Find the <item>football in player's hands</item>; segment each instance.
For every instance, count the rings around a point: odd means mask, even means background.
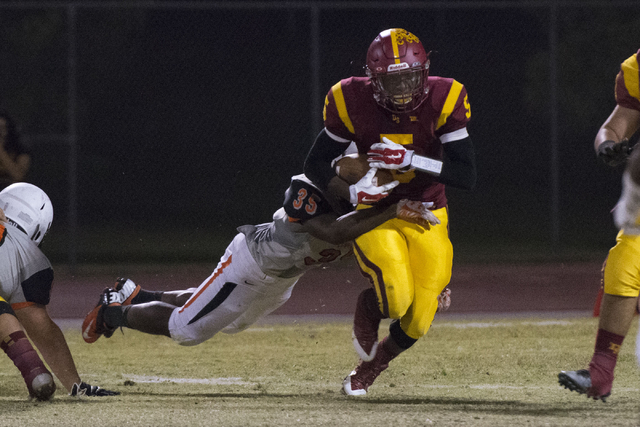
[[[339,177],[351,185],[356,184],[369,171],[370,167],[365,155],[360,156],[356,153],[345,156],[337,161],[334,166],[336,173]],[[374,178],[373,184],[377,186],[388,184],[394,181],[394,177],[390,171],[386,169],[378,169]]]

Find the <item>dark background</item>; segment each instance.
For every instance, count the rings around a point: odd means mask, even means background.
[[[474,193],[449,189],[452,240],[460,261],[604,258],[616,235],[609,212],[619,197],[621,169],[608,169],[597,161],[593,149],[594,135],[615,106],[614,81],[621,62],[639,49],[640,7],[631,2],[588,2],[577,6],[560,2],[440,2],[428,8],[425,1],[385,7],[375,2],[294,2],[289,4],[264,2],[238,3],[227,8],[220,2],[131,2],[92,3],[0,4],[0,105],[12,112],[33,152],[33,165],[27,180],[45,189],[54,204],[55,222],[43,246],[54,261],[64,262],[74,253],[80,263],[132,261],[216,261],[240,224],[267,222],[281,203],[291,175],[301,173],[305,156],[322,124],[321,109],[324,95],[335,82],[351,75],[362,75],[367,46],[384,28],[401,27],[415,33],[432,53],[431,74],[455,78],[467,87],[472,110],[469,131],[477,149],[478,185]],[[557,164],[553,160],[550,40],[557,39],[558,99]],[[315,15],[319,29],[319,87],[314,87],[312,69],[312,29]],[[75,42],[76,80],[70,80],[69,60]],[[69,111],[74,107],[77,144],[74,151]],[[559,192],[554,206],[553,174],[558,173]],[[557,5],[557,28],[551,19],[553,3]],[[559,233],[554,235],[553,221],[557,221]]]

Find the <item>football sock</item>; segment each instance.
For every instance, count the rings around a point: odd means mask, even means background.
[[[418,341],[416,339],[412,338],[405,333],[402,329],[400,325],[400,320],[396,320],[391,323],[389,330],[390,332],[389,336],[393,338],[393,340],[398,347],[403,351],[409,348]]]
[[[358,307],[362,307],[363,313],[368,319],[373,320],[379,320],[385,318],[385,317],[380,310],[378,304],[376,293],[373,288],[368,288],[362,292],[359,296]]]
[[[594,354],[589,365],[592,383],[592,388],[595,394],[604,395],[610,392],[614,376],[613,374],[617,361],[618,354],[625,337],[620,335],[615,334],[599,328],[597,335]]]
[[[156,301],[161,301],[162,295],[165,292],[159,291],[148,291],[141,288],[138,293],[132,300],[132,304],[138,304]]]
[[[124,306],[108,306],[104,308],[103,318],[105,323],[108,327],[114,328],[119,327],[128,327],[127,314],[130,309],[131,309],[131,305],[122,307]]]
[[[7,336],[0,342],[0,346],[18,369],[22,375],[31,394],[32,392],[31,385],[34,378],[41,373],[50,373],[47,369],[28,339],[26,335],[23,331],[16,331]]]

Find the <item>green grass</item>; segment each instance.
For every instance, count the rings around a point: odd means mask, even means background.
[[[36,403],[25,400],[26,388],[16,369],[5,356],[0,359],[0,425],[13,426],[193,426],[206,425],[229,426],[451,426],[625,426],[640,425],[640,375],[633,352],[637,327],[635,322],[619,358],[613,392],[606,404],[560,388],[556,381],[559,370],[584,368],[591,357],[597,324],[593,318],[460,320],[453,317],[437,319],[428,335],[396,360],[378,379],[365,398],[348,398],[340,394],[341,380],[358,362],[350,341],[350,324],[347,320],[328,323],[293,322],[289,317],[284,323],[264,323],[237,335],[220,335],[196,347],[180,347],[167,338],[150,336],[128,330],[90,345],[83,343],[78,329],[66,331],[66,335],[84,381],[123,392],[119,397],[74,399],[59,390],[51,403]],[[380,333],[386,334],[386,323]]]

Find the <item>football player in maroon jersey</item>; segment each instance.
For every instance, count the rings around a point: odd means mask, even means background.
[[[559,383],[566,388],[586,395],[596,400],[600,399],[604,401],[611,393],[618,354],[638,306],[638,298],[640,290],[640,225],[638,214],[640,207],[640,153],[634,153],[623,177],[623,194],[614,211],[615,222],[620,230],[616,239],[616,244],[609,252],[603,271],[604,292],[600,308],[600,317],[594,352],[588,369],[573,371],[563,371],[558,375]],[[637,140],[637,134],[640,130],[640,50],[622,63],[615,84],[616,107],[597,133],[594,143],[594,147],[598,155],[607,165],[614,166],[625,162]]]
[[[367,208],[367,198],[349,191],[349,186],[336,175],[330,163],[353,142],[361,155],[369,155],[370,166],[389,169],[400,183],[389,195],[378,203],[391,203],[402,198],[427,203],[442,223],[429,229],[393,219],[356,239],[354,246],[359,267],[373,285],[359,296],[354,317],[353,342],[362,361],[343,382],[343,394],[363,396],[379,374],[388,366],[389,362],[427,333],[438,306],[438,297],[450,281],[453,253],[448,231],[448,217],[445,185],[473,190],[476,180],[475,153],[467,128],[471,113],[466,88],[454,79],[429,75],[429,54],[415,35],[403,29],[393,28],[381,32],[369,46],[366,62],[366,77],[351,77],[340,81],[331,88],[326,97],[324,111],[324,128],[318,136],[305,161],[304,173],[321,188],[349,200],[360,209]],[[388,336],[378,344],[378,329],[381,318],[393,318]]]

